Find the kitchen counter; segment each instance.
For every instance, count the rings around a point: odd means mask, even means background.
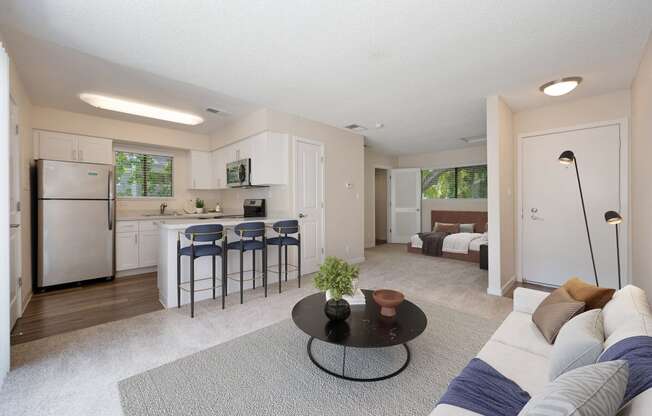
[[[224,217],[231,217],[235,215],[242,215],[242,213],[222,213],[208,212],[200,214],[189,214],[185,213],[160,215],[155,213],[135,212],[130,212],[118,212],[116,216],[116,221],[136,221],[159,220],[180,220],[204,217],[213,217],[217,216]]]
[[[155,223],[159,229],[158,279],[159,299],[165,308],[177,307],[177,240],[184,247],[190,244],[181,231],[192,225],[221,224],[227,228],[226,235],[229,242],[238,241],[239,237],[233,232],[232,228],[239,223],[245,222],[262,221],[268,226],[281,219],[288,219],[292,217],[276,215],[272,217],[258,218],[229,218],[200,220],[196,218],[181,218],[157,220]],[[236,250],[231,250],[228,255],[227,264],[228,273],[231,277],[227,289],[228,293],[239,292],[240,253]],[[212,271],[212,257],[203,257],[195,260],[195,270],[196,290],[204,289],[210,286],[211,279],[198,282],[196,280],[210,278]],[[251,279],[251,266],[254,258],[249,250],[243,254],[243,267],[245,271],[245,279]],[[184,255],[181,260],[181,282],[189,282],[190,258]],[[268,267],[278,267],[278,247],[270,245],[267,249],[268,255]],[[213,291],[208,290],[195,292],[195,301],[210,299]],[[296,250],[289,250],[288,260],[290,264],[297,264]],[[221,257],[216,257],[217,282],[220,282],[221,264]],[[257,272],[262,271],[262,257],[259,252],[255,259]],[[181,305],[189,303],[189,292],[181,291]],[[277,282],[278,276],[273,273],[268,273],[268,281],[272,283]],[[263,279],[261,275],[257,280],[256,290],[262,290]],[[266,233],[267,237],[272,237],[278,235],[269,227]],[[252,288],[252,281],[244,281],[245,290]],[[288,279],[296,279],[296,272],[289,272]],[[218,289],[217,294],[218,299],[222,290]],[[215,307],[221,304],[216,300]]]

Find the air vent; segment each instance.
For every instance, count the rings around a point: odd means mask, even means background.
[[[226,115],[228,115],[228,113],[222,110],[217,109],[213,108],[206,108],[206,111],[213,114]]]
[[[367,130],[367,128],[361,125],[357,124],[348,124],[350,125],[346,125],[345,128],[355,131],[362,131]]]
[[[459,139],[469,144],[473,144],[486,142],[486,137],[484,136],[477,136],[473,137],[469,137]]]

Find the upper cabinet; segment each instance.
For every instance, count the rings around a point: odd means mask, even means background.
[[[104,164],[113,164],[113,151],[112,140],[108,139],[77,135],[46,131],[34,130],[34,157],[37,159],[43,159],[69,161],[74,161]]]
[[[211,153],[207,152],[191,150],[189,153],[188,168],[189,166],[189,180],[190,178],[189,187],[191,189],[215,189],[214,182],[214,174],[213,159]]]

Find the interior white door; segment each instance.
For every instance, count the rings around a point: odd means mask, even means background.
[[[411,236],[421,231],[421,170],[417,168],[409,168],[405,169],[392,169],[390,175],[390,211],[391,221],[389,237],[391,243],[408,243]]]
[[[302,274],[311,273],[317,270],[323,259],[324,250],[323,235],[324,220],[323,215],[323,180],[324,170],[322,145],[297,138],[295,148],[295,211],[299,218],[301,237],[301,252]]]
[[[21,246],[21,217],[20,206],[21,202],[20,198],[21,190],[20,165],[21,154],[20,149],[20,141],[18,119],[18,109],[15,103],[11,100],[10,109],[10,156],[9,160],[10,178],[10,293],[10,322],[12,327],[21,315],[22,307],[21,279],[22,275]]]
[[[621,148],[620,125],[603,126],[523,138],[522,182],[522,271],[524,280],[555,286],[562,285],[570,276],[578,276],[588,282],[594,282],[594,275],[579,191],[575,166],[559,164],[558,157],[564,150],[574,151],[581,181],[599,283],[603,287],[617,287],[617,276],[615,230],[604,221],[604,213],[609,210],[621,211],[620,186],[621,164]],[[626,247],[621,238],[621,260],[626,262],[627,256],[622,250]]]

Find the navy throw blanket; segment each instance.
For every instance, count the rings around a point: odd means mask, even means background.
[[[455,406],[487,416],[516,416],[530,399],[530,395],[522,389],[515,383],[504,376],[492,367],[480,359],[474,358],[450,384],[447,391],[440,400],[438,404],[446,404]]]
[[[652,387],[652,337],[648,336],[634,336],[617,342],[606,350],[597,361],[602,362],[617,360],[626,360],[629,365],[629,377],[624,399],[623,404],[627,403],[639,394]]]

